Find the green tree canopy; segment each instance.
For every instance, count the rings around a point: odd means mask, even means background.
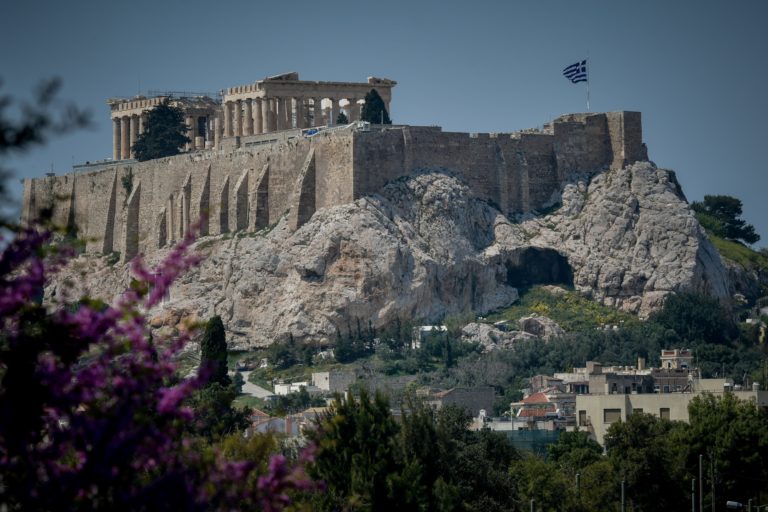
[[[705,195],[703,202],[692,202],[691,207],[696,212],[699,222],[709,231],[721,238],[753,244],[760,240],[760,236],[755,233],[755,228],[740,218],[742,214],[742,201],[734,197],[725,195]]]
[[[717,299],[701,294],[681,293],[670,295],[666,298],[663,309],[650,317],[652,320],[673,331],[685,342],[693,344],[704,342],[722,344],[727,342],[736,334],[735,325]]]
[[[640,413],[632,413],[625,422],[620,421],[611,425],[605,437],[605,446],[608,457],[617,472],[626,482],[627,499],[636,511],[681,510],[687,496],[683,482],[685,474],[679,461],[683,458],[680,454],[681,444],[674,442],[686,425],[658,418],[650,414]]]
[[[340,112],[336,120],[336,124],[342,125],[350,123],[346,115],[342,112]]]
[[[387,111],[384,101],[375,89],[371,89],[365,96],[365,103],[363,106],[361,114],[361,120],[376,124],[391,124],[391,120]]]
[[[186,134],[190,127],[185,124],[183,111],[179,108],[171,105],[166,98],[160,105],[149,111],[147,120],[145,124],[145,131],[138,138],[132,149],[135,153],[137,160],[144,161],[179,154],[182,146],[190,141]]]
[[[230,384],[230,380],[227,374],[227,346],[224,327],[220,316],[216,315],[207,322],[201,344],[201,369],[208,369],[211,373],[209,379],[209,383],[218,383],[225,387]]]
[[[698,473],[698,457],[702,455],[706,474],[711,475],[710,464],[714,465],[714,473],[718,495],[744,503],[751,499],[763,504],[768,498],[768,490],[764,484],[768,479],[768,415],[764,408],[758,408],[753,400],[740,400],[729,392],[721,396],[707,394],[693,398],[689,405],[689,424],[684,443],[687,447],[687,469],[690,474]],[[708,477],[704,477],[708,488],[711,481]]]
[[[318,444],[318,450],[314,467],[315,476],[327,483],[327,491],[319,503],[315,503],[313,508],[323,510],[395,510],[402,507],[415,510],[414,503],[422,498],[412,490],[418,480],[417,467],[403,467],[399,460],[397,438],[398,426],[391,415],[388,400],[378,393],[372,398],[363,390],[358,398],[343,399],[337,396],[328,413],[321,419],[317,430],[309,432],[309,437]]]
[[[601,459],[602,457],[602,447],[590,437],[588,432],[583,430],[579,430],[571,432],[562,432],[559,437],[557,442],[548,446],[547,451],[549,460],[556,463],[565,471],[571,474],[575,474],[581,469]]]

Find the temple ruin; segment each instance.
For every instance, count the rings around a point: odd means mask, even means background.
[[[250,84],[227,88],[220,93],[220,101],[208,95],[191,93],[159,94],[153,97],[138,96],[130,99],[113,98],[108,100],[113,126],[113,161],[128,160],[134,157],[132,148],[138,137],[144,130],[148,112],[166,100],[184,112],[190,142],[184,149],[188,151],[221,148],[223,139],[246,137],[288,130],[334,125],[340,112],[344,111],[349,122],[360,120],[361,103],[368,92],[375,89],[382,98],[389,113],[395,81],[372,77],[361,83],[344,82],[300,81],[298,73],[293,72],[265,78]]]

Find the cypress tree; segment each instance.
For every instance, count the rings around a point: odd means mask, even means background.
[[[227,345],[223,323],[220,316],[216,315],[209,320],[206,325],[201,345],[201,369],[208,368],[212,371],[208,380],[209,384],[216,382],[224,386],[229,385],[230,380],[227,374]]]
[[[384,101],[375,89],[371,89],[371,91],[366,94],[365,99],[361,114],[361,120],[376,124],[391,124],[391,120],[387,111]]]
[[[148,118],[145,126],[145,130],[138,138],[133,147],[137,161],[144,161],[179,154],[182,146],[190,141],[186,134],[190,127],[185,124],[183,111],[179,108],[170,105],[167,98],[159,105],[148,112]]]

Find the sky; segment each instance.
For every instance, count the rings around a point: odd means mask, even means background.
[[[251,83],[270,75],[296,71],[305,80],[364,82],[369,75],[396,80],[390,116],[396,124],[437,125],[450,132],[506,132],[539,126],[561,114],[586,111],[586,84],[572,84],[560,74],[565,66],[589,57],[591,111],[641,110],[644,136],[652,162],[676,172],[689,201],[701,200],[705,194],[728,194],[744,201],[744,219],[753,224],[763,239],[755,246],[768,247],[768,180],[762,150],[768,142],[768,69],[765,56],[768,49],[768,1],[693,1],[539,0],[517,1],[391,0],[386,2],[340,1],[133,0],[129,2],[97,0],[0,0],[0,92],[19,100],[31,100],[34,86],[47,77],[60,76],[64,84],[59,96],[92,112],[93,127],[53,138],[45,145],[1,164],[12,169],[17,179],[71,171],[71,165],[111,157],[111,128],[107,98],[132,96],[149,90],[210,91]],[[20,203],[22,185],[14,178],[11,190]]]

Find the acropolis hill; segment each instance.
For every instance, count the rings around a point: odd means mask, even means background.
[[[444,133],[440,128],[356,123],[345,126],[312,125],[336,118],[340,98],[347,99],[346,109],[353,121],[359,114],[359,99],[371,88],[381,89],[386,104],[390,103],[393,81],[373,78],[363,84],[298,81],[298,75],[290,74],[227,90],[222,104],[223,130],[214,103],[203,99],[179,101],[186,111],[193,141],[185,154],[141,163],[130,160],[126,142],[134,142],[137,130],[143,129],[143,112],[157,104],[158,99],[110,101],[115,128],[115,155],[125,158],[99,171],[25,180],[22,221],[33,219],[41,208],[52,208],[54,220],[87,240],[87,251],[104,253],[119,252],[124,260],[164,247],[182,237],[190,223],[209,213],[202,235],[244,230],[255,231],[275,223],[287,213],[292,230],[301,226],[320,208],[348,203],[379,190],[387,183],[422,169],[445,169],[464,177],[475,197],[489,201],[507,215],[548,206],[564,181],[574,173],[611,168],[646,159],[639,112],[575,114],[560,117],[539,131],[488,134]],[[322,115],[323,100],[330,103],[327,117]]]
[[[201,97],[173,99],[186,113],[193,141],[184,154],[138,163],[126,151],[143,124],[141,118],[157,99],[111,100],[116,159],[75,173],[25,181],[23,221],[33,220],[40,209],[51,208],[54,221],[86,241],[86,251],[46,288],[46,294],[70,293],[64,283],[81,282],[90,295],[111,301],[131,281],[125,265],[114,265],[117,253],[123,262],[142,252],[155,262],[206,212],[207,216],[196,249],[208,256],[175,285],[151,325],[173,328],[184,319],[222,315],[232,346],[245,348],[287,338],[328,344],[355,325],[389,326],[400,320],[428,322],[467,311],[481,314],[508,306],[517,299],[517,288],[537,284],[562,283],[604,304],[644,316],[660,307],[666,294],[693,290],[724,298],[734,291],[726,269],[691,211],[673,173],[649,163],[638,112],[582,113],[562,116],[538,129],[507,133],[450,133],[435,127],[378,124],[357,121],[361,97],[375,87],[388,106],[395,81],[371,78],[365,83],[305,82],[289,74],[226,90],[221,103]],[[340,127],[332,124],[340,108],[353,121]]]

